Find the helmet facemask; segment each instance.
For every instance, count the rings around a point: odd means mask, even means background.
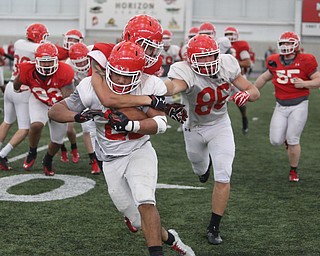
[[[141,79],[142,71],[138,70],[139,71],[127,71],[118,69],[107,63],[106,70],[106,79],[109,86],[112,91],[117,94],[127,94],[135,90],[141,83]],[[119,76],[123,76],[123,81],[130,81],[129,83],[125,84],[119,84],[113,81],[112,81],[111,77],[112,73],[117,75]]]
[[[49,76],[53,74],[57,71],[58,67],[58,57],[44,56],[42,57],[36,57],[36,69],[41,75],[45,76]]]
[[[195,53],[191,55],[190,62],[191,67],[195,73],[199,74],[199,75],[211,77],[218,73],[218,72],[220,68],[220,53],[219,49],[216,50],[207,52],[199,53]],[[204,58],[208,59],[208,57],[212,57],[213,61],[202,61],[203,57]]]
[[[146,63],[145,68],[148,68],[155,64],[157,62],[160,55],[163,49],[163,43],[157,43],[145,38],[140,38],[135,42],[138,44],[142,47],[145,53]]]

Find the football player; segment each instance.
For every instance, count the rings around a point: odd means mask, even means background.
[[[176,231],[161,229],[160,217],[156,205],[155,193],[157,181],[157,157],[155,151],[150,142],[150,134],[164,133],[166,129],[167,118],[162,111],[147,107],[139,107],[141,114],[135,116],[136,119],[130,120],[130,116],[111,108],[103,107],[91,85],[92,78],[88,77],[82,80],[72,95],[68,98],[52,107],[49,112],[50,118],[58,122],[85,121],[93,117],[96,124],[97,136],[96,151],[99,159],[103,161],[103,171],[108,187],[108,193],[119,211],[128,218],[135,229],[142,228],[150,255],[163,255],[161,239],[182,255],[195,255],[192,249],[181,241]],[[110,90],[116,94],[122,96],[128,94],[147,95],[152,94],[157,95],[166,89],[164,85],[152,82],[157,77],[152,76],[147,80],[142,79],[142,74],[145,64],[145,55],[141,46],[131,42],[122,41],[113,48],[108,58],[106,69],[106,83]],[[94,117],[95,113],[93,109],[98,114]],[[91,110],[83,111],[87,108]]]
[[[189,41],[187,49],[188,60],[175,63],[171,66],[168,75],[169,80],[165,80],[168,90],[167,94],[172,95],[177,93],[181,93],[182,104],[186,106],[189,117],[183,125],[183,129],[186,151],[192,166],[193,172],[199,176],[200,182],[205,183],[209,178],[212,165],[214,172],[214,186],[212,194],[212,206],[211,219],[207,229],[207,236],[209,243],[216,245],[222,242],[219,228],[221,219],[227,206],[230,190],[230,180],[232,172],[232,165],[235,154],[235,145],[233,133],[229,116],[227,110],[227,100],[232,100],[240,107],[250,101],[256,101],[259,97],[259,91],[247,80],[241,75],[241,71],[237,60],[230,54],[220,54],[216,41],[210,35],[198,34]],[[232,86],[236,86],[240,91],[233,95]]]
[[[181,61],[182,60],[187,60],[187,53],[186,55],[187,49],[187,44],[189,40],[193,37],[198,34],[199,30],[199,28],[197,27],[191,27],[188,32],[188,35],[186,40],[186,44],[184,44],[181,48],[179,53]]]
[[[204,34],[208,35],[214,39],[216,38],[216,28],[212,23],[208,22],[205,22],[200,25],[198,34]]]
[[[297,171],[301,153],[300,138],[307,120],[310,88],[318,88],[320,85],[320,73],[317,69],[318,65],[316,59],[313,55],[299,52],[300,42],[299,36],[293,32],[288,31],[282,33],[277,43],[279,54],[273,54],[268,57],[266,61],[267,70],[257,78],[254,85],[260,90],[265,85],[267,81],[271,80],[274,86],[275,92],[276,103],[270,125],[270,141],[272,145],[286,145],[290,167],[289,172],[289,182],[299,182],[299,177]]]
[[[76,44],[77,43],[82,43],[84,39],[83,35],[79,30],[75,29],[71,29],[66,32],[63,36],[63,46],[56,45],[56,46],[58,50],[58,59],[61,61],[67,61],[69,57],[69,51],[72,45]],[[76,132],[74,128],[73,123],[69,123],[67,127],[67,136],[69,140],[71,145],[71,150],[72,160],[73,164],[78,162],[80,157],[77,146],[76,139]],[[61,147],[61,161],[63,162],[67,162],[69,161],[68,156],[67,149],[64,143],[63,143]],[[78,71],[75,75],[77,76]]]
[[[35,62],[25,62],[20,64],[20,74],[14,79],[14,91],[19,94],[22,90],[21,86],[25,85],[29,87],[31,91],[29,99],[29,112],[31,124],[29,135],[29,151],[23,165],[24,170],[29,171],[31,170],[37,156],[37,148],[41,135],[42,130],[48,119],[48,110],[57,102],[70,95],[74,91],[73,80],[74,74],[73,70],[70,66],[63,62],[58,61],[58,51],[55,45],[51,43],[43,43],[38,46],[35,53]],[[50,133],[50,141],[47,152],[43,160],[44,174],[47,176],[53,176],[55,172],[52,167],[52,161],[54,156],[61,146],[63,142],[63,138],[66,132],[66,124],[61,124],[54,121],[48,122]]]
[[[233,48],[235,52],[235,56],[238,61],[241,68],[242,74],[245,75],[251,66],[252,64],[250,58],[249,50],[249,46],[248,42],[243,40],[239,40],[239,34],[238,30],[234,27],[227,27],[224,31],[224,36],[228,38],[230,40],[232,47]],[[241,111],[242,121],[242,130],[243,134],[247,134],[249,130],[249,125],[247,116],[246,105],[241,106],[243,107],[239,107],[240,113]]]
[[[165,91],[160,95],[139,96],[135,95],[122,95],[121,97],[110,90],[106,83],[105,67],[112,48],[115,44],[97,43],[94,46],[92,51],[87,54],[91,57],[92,77],[92,85],[99,99],[104,106],[109,107],[124,107],[141,106],[143,105],[164,111],[172,118],[180,122],[184,122],[187,117],[185,110],[180,104],[166,104],[164,95]],[[123,40],[134,42],[142,46],[145,52],[146,62],[143,73],[146,80],[152,75],[157,74],[161,68],[162,62],[160,55],[163,47],[162,38],[162,28],[158,20],[148,15],[136,15],[129,20],[126,25],[123,32]],[[157,83],[162,83],[161,79],[153,80]]]
[[[73,68],[74,72],[74,84],[77,86],[84,78],[88,76],[90,65],[90,59],[87,55],[89,51],[89,47],[82,43],[76,43],[71,46],[69,50],[69,59],[65,62]],[[86,150],[89,156],[91,168],[91,174],[100,174],[101,171],[99,167],[98,162],[96,155],[94,151],[94,143],[96,134],[95,133],[95,123],[91,120],[81,124],[82,129],[83,133],[83,139]],[[68,159],[66,150],[61,152],[66,155],[62,156],[62,160]],[[68,126],[69,126],[74,123],[69,123]]]
[[[162,67],[164,71],[162,75],[160,76],[165,77],[166,77],[171,64],[177,61],[181,61],[179,53],[180,51],[180,47],[177,45],[172,44],[172,40],[173,36],[172,32],[169,30],[165,29],[164,31],[163,29],[163,49],[161,53],[162,61]]]
[[[10,151],[25,139],[28,134],[30,125],[29,110],[28,104],[29,104],[30,91],[29,87],[22,85],[21,88],[21,93],[17,94],[14,92],[13,81],[20,72],[19,66],[22,63],[35,60],[35,50],[41,43],[46,41],[49,35],[48,28],[43,24],[39,23],[29,24],[26,30],[26,39],[19,39],[14,44],[14,61],[12,74],[10,79],[6,86],[4,94],[4,120],[0,127],[0,148],[14,122],[17,120],[18,129],[9,142],[0,152],[0,169],[5,170],[9,170],[10,168],[7,163],[6,158]]]

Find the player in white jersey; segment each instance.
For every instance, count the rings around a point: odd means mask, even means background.
[[[67,65],[68,64],[73,68],[74,72],[74,84],[77,86],[82,80],[88,76],[90,65],[90,60],[87,54],[91,50],[93,46],[87,46],[82,43],[76,43],[71,46],[69,50],[69,57],[66,61]],[[91,174],[100,174],[101,170],[100,170],[94,149],[94,143],[96,134],[95,131],[95,125],[92,119],[89,121],[81,124],[82,129],[83,133],[83,138],[84,144],[90,160],[91,170]],[[68,123],[68,131],[71,125],[73,130],[73,122]]]
[[[235,146],[233,133],[229,116],[227,110],[227,104],[228,100],[232,100],[239,106],[244,104],[249,100],[254,101],[259,98],[259,91],[247,80],[241,75],[241,71],[237,60],[232,56],[228,54],[220,54],[217,44],[213,38],[207,35],[197,35],[190,40],[188,44],[187,51],[188,61],[178,62],[172,65],[168,74],[169,80],[165,80],[168,90],[167,94],[171,95],[181,92],[182,103],[185,104],[189,117],[183,126],[184,137],[187,155],[191,163],[194,173],[199,176],[199,180],[203,183],[208,180],[210,173],[211,165],[213,165],[214,175],[214,186],[212,194],[212,210],[210,223],[207,230],[207,235],[209,243],[214,244],[220,244],[222,241],[219,229],[220,221],[223,215],[228,201],[230,190],[230,180],[232,172],[232,165],[235,154]],[[232,96],[232,84],[241,90]]]
[[[26,30],[26,39],[19,39],[14,44],[15,53],[14,54],[14,62],[12,75],[6,87],[4,95],[4,120],[0,127],[0,148],[14,122],[17,120],[18,125],[18,129],[9,142],[0,152],[0,169],[5,170],[11,169],[6,162],[6,157],[13,148],[23,141],[28,134],[30,123],[28,103],[29,102],[30,90],[26,85],[21,87],[22,92],[18,94],[14,92],[13,81],[19,73],[19,65],[24,62],[29,61],[35,61],[35,51],[41,42],[45,42],[49,34],[45,25],[37,23],[35,23],[28,26]]]
[[[182,243],[176,232],[172,230],[167,231],[161,227],[160,218],[156,205],[155,193],[157,181],[157,155],[151,144],[149,134],[165,133],[166,129],[166,118],[163,112],[148,107],[132,108],[139,112],[130,118],[141,121],[129,121],[130,117],[114,109],[104,107],[99,100],[91,84],[91,76],[82,80],[72,95],[61,103],[55,105],[49,112],[50,118],[59,122],[68,122],[73,120],[84,121],[94,116],[94,109],[98,115],[94,117],[97,132],[96,151],[99,160],[103,161],[103,172],[107,183],[110,196],[119,211],[129,219],[134,227],[138,230],[141,226],[146,240],[150,255],[163,255],[161,239],[170,244],[171,248],[183,255],[195,255],[191,248]],[[125,94],[146,95],[152,94],[157,95],[162,94],[166,89],[165,85],[159,78],[141,73],[146,62],[143,49],[137,44],[130,42],[121,42],[114,47],[110,54],[106,68],[106,74],[107,84],[114,93],[121,95]],[[83,111],[88,108],[92,110]]]

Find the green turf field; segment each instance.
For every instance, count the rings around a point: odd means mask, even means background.
[[[164,227],[176,229],[183,241],[192,247],[198,256],[232,255],[286,255],[290,256],[303,255],[320,255],[319,239],[320,235],[320,210],[319,195],[320,179],[319,156],[320,117],[319,113],[320,95],[318,90],[313,90],[310,98],[309,117],[301,142],[302,150],[300,165],[300,183],[288,183],[288,161],[284,147],[274,147],[270,145],[268,136],[269,124],[274,105],[273,88],[270,84],[261,91],[261,99],[257,102],[248,104],[249,126],[249,134],[245,137],[241,132],[241,120],[239,110],[233,103],[229,103],[229,111],[233,124],[236,142],[236,157],[234,162],[231,186],[231,195],[228,206],[221,224],[221,233],[225,242],[218,246],[208,244],[205,233],[210,216],[211,203],[212,181],[202,185],[193,173],[185,153],[182,134],[175,131],[179,124],[170,121],[173,128],[167,130],[165,134],[154,136],[152,140],[159,157],[159,183],[172,185],[203,186],[204,190],[180,189],[157,189],[157,200]],[[106,255],[125,256],[130,255],[137,256],[148,255],[142,233],[131,234],[124,224],[122,216],[113,205],[108,195],[103,175],[91,176],[87,156],[80,136],[78,143],[82,160],[77,164],[60,162],[59,157],[55,157],[56,174],[65,174],[90,178],[96,182],[95,187],[82,195],[66,199],[43,202],[23,202],[3,201],[0,194],[0,255],[42,255],[99,256]],[[63,185],[63,181],[55,179],[41,179],[32,180],[10,187],[7,192],[16,195],[34,195],[50,191]],[[22,170],[23,158],[11,163],[13,170],[8,172],[0,171],[0,181],[5,177],[27,173]],[[41,159],[46,151],[40,151],[32,174],[42,174]],[[26,141],[10,154],[9,158],[25,153],[28,148]],[[46,127],[39,147],[48,143],[48,131]],[[165,246],[164,245],[166,255],[177,255]],[[4,101],[0,92],[1,108]],[[2,112],[0,120],[4,120]],[[79,125],[76,132],[80,132]],[[68,150],[71,144],[67,143]]]

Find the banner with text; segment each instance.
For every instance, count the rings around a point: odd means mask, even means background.
[[[309,36],[320,36],[320,0],[303,0],[302,15],[302,35]]]
[[[185,4],[185,0],[130,0],[126,1],[122,0],[87,0],[86,23],[86,29],[107,30],[122,30],[130,18],[139,14],[147,14],[159,20],[163,28],[175,31],[184,31]]]

